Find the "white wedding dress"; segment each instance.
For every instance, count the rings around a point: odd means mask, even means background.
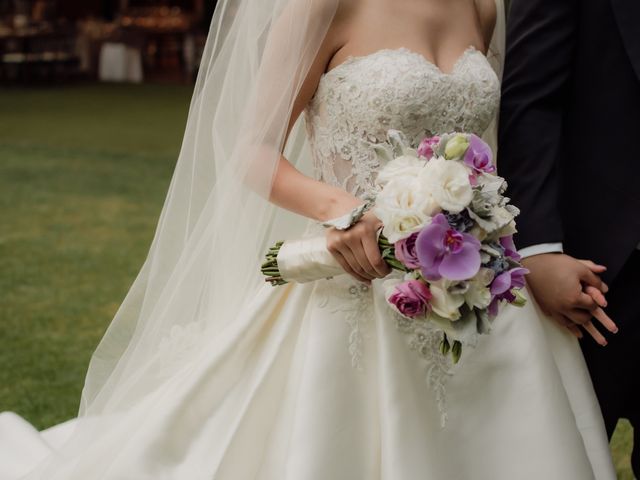
[[[598,405],[576,339],[542,316],[532,300],[523,308],[506,307],[496,320],[491,335],[483,336],[475,348],[467,348],[456,367],[438,353],[440,333],[393,313],[384,298],[380,280],[368,287],[344,275],[334,279],[279,287],[264,286],[256,298],[242,309],[240,319],[204,345],[198,328],[174,328],[160,352],[166,362],[179,366],[158,390],[128,410],[115,415],[107,428],[87,440],[82,457],[63,460],[53,477],[43,467],[25,478],[86,480],[161,479],[278,480],[611,480],[615,477]],[[448,74],[409,49],[383,50],[366,56],[351,58],[323,76],[305,116],[317,177],[361,196],[368,192],[380,166],[371,146],[384,140],[388,129],[395,128],[416,140],[428,134],[457,130],[482,134],[497,116],[500,82],[482,53],[469,47]],[[71,423],[40,435],[16,415],[6,414],[0,418],[0,479],[15,479],[34,468],[37,462],[51,453],[75,425]]]

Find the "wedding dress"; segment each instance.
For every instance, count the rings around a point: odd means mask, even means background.
[[[460,364],[454,365],[439,353],[440,333],[395,314],[385,300],[380,279],[369,287],[346,275],[310,283],[272,287],[266,284],[249,304],[237,306],[241,314],[222,334],[201,343],[203,333],[196,324],[173,328],[160,345],[162,361],[176,367],[161,387],[126,411],[113,413],[108,427],[88,440],[81,458],[58,459],[62,467],[49,477],[44,467],[26,478],[69,479],[374,480],[444,479],[449,480],[609,480],[615,478],[600,413],[576,339],[540,314],[532,300],[524,308],[506,307],[495,322],[491,335],[481,337],[477,347],[465,349]],[[380,167],[372,146],[383,141],[389,128],[401,130],[414,141],[430,134],[458,130],[482,135],[497,115],[500,82],[483,53],[470,46],[448,74],[418,54],[406,49],[384,50],[348,60],[322,76],[318,89],[304,115],[317,178],[363,197],[369,191]],[[16,479],[51,452],[67,433],[58,431],[40,434],[16,416],[5,414],[0,420],[0,479]],[[319,228],[310,224],[308,231],[313,235]],[[73,431],[73,421],[61,429]]]

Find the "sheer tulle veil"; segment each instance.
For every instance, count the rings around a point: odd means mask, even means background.
[[[266,248],[275,240],[300,237],[307,221],[274,207],[267,200],[281,152],[297,167],[310,174],[310,156],[301,118],[287,137],[294,100],[339,7],[340,0],[220,0],[216,8],[194,92],[179,158],[148,257],[116,316],[92,358],[82,397],[79,419],[73,436],[56,457],[47,460],[40,471],[48,474],[28,478],[71,478],[56,473],[83,462],[85,450],[99,448],[101,434],[107,431],[147,428],[134,411],[178,403],[179,385],[191,375],[191,366],[218,349],[234,349],[227,332],[264,284],[259,268]],[[501,76],[504,47],[504,9],[502,0],[497,0],[498,19],[488,59]],[[178,357],[171,356],[165,347],[170,339],[183,336],[193,343]],[[176,454],[188,446],[188,439],[175,438]],[[95,460],[106,468],[119,457]],[[486,135],[495,146],[495,124]]]
[[[164,363],[159,347],[173,332],[183,329],[198,331],[203,339],[216,336],[230,324],[263,283],[259,270],[261,257],[273,236],[300,234],[301,222],[292,215],[276,209],[267,202],[275,169],[283,149],[293,102],[334,16],[339,0],[222,0],[216,8],[192,100],[181,151],[149,255],[137,279],[92,359],[83,395],[81,413],[92,415],[123,409],[158,388],[176,366]],[[303,151],[304,133],[297,124],[290,136],[287,153],[293,164],[308,164],[308,153]]]

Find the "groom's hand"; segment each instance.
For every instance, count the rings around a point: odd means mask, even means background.
[[[617,327],[601,308],[607,306],[604,294],[608,292],[608,287],[597,274],[604,271],[605,267],[596,265],[592,262],[578,260],[565,254],[551,253],[536,255],[525,258],[521,263],[531,271],[526,280],[530,290],[542,311],[562,326],[566,327],[575,335],[580,338],[582,334],[579,327],[583,328],[601,345],[605,346],[608,342],[593,324],[591,319],[595,318],[610,332],[617,333]]]

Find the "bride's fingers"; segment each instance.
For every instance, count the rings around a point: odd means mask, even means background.
[[[381,278],[385,277],[390,272],[390,268],[382,258],[378,244],[375,237],[371,236],[365,236],[362,240],[362,247],[368,261],[375,271],[376,277]]]
[[[564,315],[569,321],[578,326],[588,324],[592,319],[592,309],[578,306],[572,309],[565,311]]]
[[[583,327],[600,346],[606,346],[608,343],[606,339],[597,329],[592,322],[588,322],[583,325]]]
[[[560,314],[556,314],[551,316],[557,324],[558,324],[562,327],[566,328],[572,335],[579,339],[583,339],[583,334],[579,327],[572,321],[568,318]]]
[[[577,337],[580,338],[582,337],[582,333],[579,329],[575,323],[568,318],[563,315],[559,314],[553,314],[549,315],[559,326],[565,328]]]
[[[367,274],[355,257],[349,244],[352,240],[353,232],[341,232],[330,230],[327,234],[327,248],[341,265],[344,270],[358,280],[368,284],[373,277]]]
[[[592,312],[593,316],[610,332],[614,333],[618,333],[619,329],[613,320],[606,314],[602,308],[598,308]]]
[[[352,270],[367,281],[377,277],[375,270],[370,264],[363,250],[361,238],[362,234],[361,229],[357,224],[352,230],[332,232],[332,241],[328,242],[335,250],[339,251],[350,266]]]
[[[349,245],[345,245],[345,248],[341,252],[354,271],[368,283],[374,278],[376,277],[375,273],[372,274],[369,270],[373,271],[373,268],[367,265],[366,257],[361,249],[354,248]]]
[[[372,266],[370,265],[366,256],[363,250],[361,241],[358,241],[355,245],[351,243],[347,244],[342,252],[343,254],[354,270],[369,281],[377,277],[376,273]]]
[[[594,287],[589,285],[584,288],[585,293],[591,297],[600,307],[607,307],[608,303],[602,292],[598,289]]]
[[[597,288],[591,286],[585,287],[585,293],[581,294],[581,303],[580,307],[590,310],[590,314],[600,322],[609,332],[616,333],[618,332],[618,328],[614,321],[607,315],[601,307],[607,306],[606,300],[602,294]]]
[[[571,324],[566,327],[572,335],[573,334],[577,339],[582,339],[584,335],[583,334],[579,327],[578,328],[575,324]]]
[[[334,257],[338,262],[345,272],[360,281],[364,283],[369,283],[369,280],[362,276],[357,272],[353,269],[343,254],[339,250],[335,249],[329,248],[330,251]]]

